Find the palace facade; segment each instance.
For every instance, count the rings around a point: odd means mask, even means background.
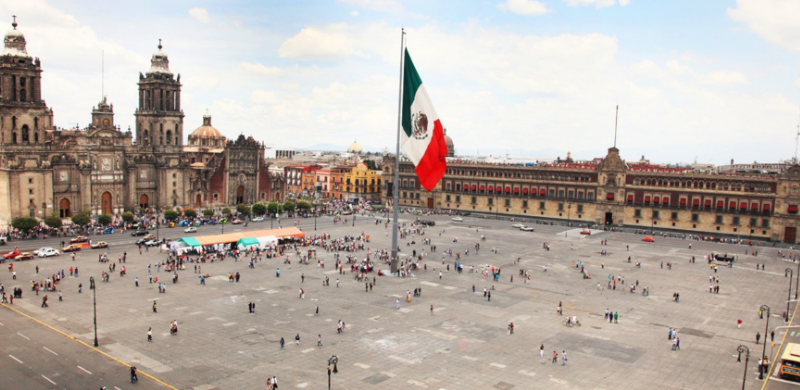
[[[283,177],[271,178],[264,157],[264,144],[242,134],[235,140],[228,140],[212,126],[210,115],[203,116],[203,124],[188,136],[188,145],[184,144],[184,114],[181,108],[181,78],[170,71],[169,60],[160,43],[152,56],[150,69],[139,77],[138,106],[134,113],[135,129],[124,131],[115,122],[113,105],[104,98],[91,112],[91,124],[84,128],[63,129],[55,126],[53,110],[46,105],[41,88],[42,61],[27,54],[25,37],[13,22],[13,29],[5,35],[3,52],[0,58],[0,224],[8,224],[14,217],[27,216],[42,218],[52,215],[68,218],[78,212],[120,214],[126,207],[137,209],[176,207],[210,208],[269,200],[283,193]]]
[[[421,187],[411,162],[402,158],[400,163],[399,202],[401,206],[452,210],[509,216],[537,217],[582,223],[692,232],[709,236],[722,235],[773,241],[798,242],[797,230],[800,225],[800,166],[795,165],[776,174],[700,173],[687,169],[672,169],[643,164],[629,164],[622,160],[617,148],[609,148],[607,156],[595,162],[578,164],[568,161],[532,166],[485,164],[449,159],[446,174],[431,193]],[[394,158],[385,159],[383,198],[391,204],[394,186]]]

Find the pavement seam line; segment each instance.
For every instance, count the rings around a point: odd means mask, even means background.
[[[8,305],[0,303],[1,306],[42,325],[88,348],[126,367],[130,368],[130,365],[108,354],[89,344],[54,327],[42,321],[16,309],[11,307]],[[167,388],[173,390],[180,390],[142,371],[137,369],[137,373],[142,375]]]
[[[774,367],[776,361],[777,363],[778,356],[780,355],[781,351],[785,346],[785,340],[789,333],[789,329],[786,329],[784,336],[781,342],[781,346],[775,356],[774,360],[772,360],[772,364],[770,366],[770,372]],[[767,375],[762,386],[761,390],[764,390],[771,377],[771,373]],[[792,319],[789,322],[789,324],[792,324],[796,315],[798,308],[800,304],[796,304],[795,309],[792,315]],[[766,334],[765,337],[766,339]]]

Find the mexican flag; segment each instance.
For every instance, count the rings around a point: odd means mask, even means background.
[[[426,91],[421,79],[414,66],[407,49],[405,55],[405,64],[403,81],[402,120],[401,146],[404,154],[414,163],[416,172],[423,187],[431,191],[442,178],[446,169],[446,156],[448,152],[444,137],[443,127]]]

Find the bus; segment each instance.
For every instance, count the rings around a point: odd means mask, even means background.
[[[788,343],[781,358],[780,367],[780,378],[786,379],[800,381],[800,344]]]

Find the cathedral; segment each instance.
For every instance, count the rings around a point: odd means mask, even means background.
[[[113,105],[104,98],[92,109],[90,126],[83,128],[62,129],[54,126],[54,110],[46,105],[41,89],[42,62],[27,53],[25,38],[14,20],[12,30],[5,35],[3,52],[0,58],[0,224],[8,225],[13,218],[24,216],[43,218],[52,215],[67,218],[85,210],[94,215],[105,213],[118,216],[126,209],[141,210],[172,207],[213,208],[231,205],[281,200],[282,177],[270,178],[269,168],[264,159],[264,144],[240,134],[236,140],[227,140],[211,123],[211,116],[204,115],[201,126],[188,135],[188,145],[184,143],[184,116],[181,106],[181,77],[170,72],[168,56],[159,41],[158,50],[152,55],[150,69],[139,77],[138,108],[134,111],[135,129],[125,131],[115,124]]]

